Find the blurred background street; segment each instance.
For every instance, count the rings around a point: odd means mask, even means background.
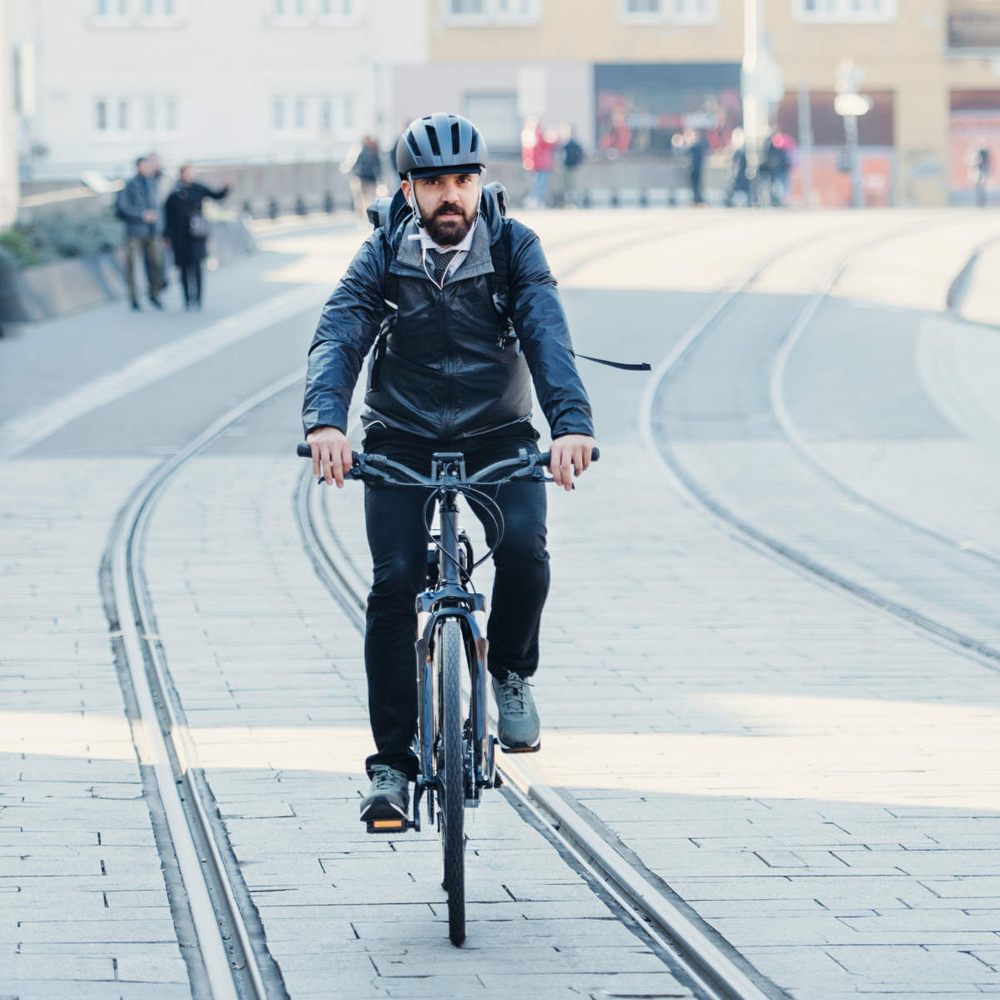
[[[557,998],[665,997],[832,1000],[878,995],[907,1000],[1000,993],[1000,216],[1000,5],[971,0],[375,0],[0,0],[0,579],[0,996],[26,1000],[262,997]],[[362,216],[370,198],[395,191],[393,144],[409,119],[438,109],[468,115],[491,146],[487,176],[508,188],[511,214],[537,232],[559,286],[577,353],[651,365],[652,372],[624,372],[581,361],[603,455],[571,494],[549,493],[553,581],[535,690],[544,725],[543,752],[511,763],[513,778],[468,819],[468,942],[450,946],[435,832],[372,838],[356,820],[370,738],[358,611],[370,576],[360,484],[320,491],[296,456],[306,355],[321,308],[371,227]],[[157,772],[166,766],[204,806],[206,838],[187,861]],[[218,992],[192,874],[215,851],[220,873],[204,904],[223,929],[222,967],[235,967],[233,993]],[[541,787],[645,888],[630,892],[541,804]],[[352,598],[338,603],[324,587],[307,527],[324,524]],[[174,722],[147,716],[133,669],[154,676],[160,664]],[[135,649],[114,588],[126,558],[137,600]],[[226,912],[245,924],[247,961],[234,951]],[[179,760],[160,759],[154,730],[172,730]],[[712,967],[736,970],[740,983],[713,982]],[[141,501],[137,534],[119,537]]]

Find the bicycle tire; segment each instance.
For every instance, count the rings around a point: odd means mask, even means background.
[[[461,690],[463,644],[460,624],[454,620],[445,620],[442,625],[437,640],[439,680],[439,737],[437,763],[438,816],[443,865],[443,885],[448,895],[449,937],[453,945],[460,946],[465,938],[465,880],[464,863],[465,847],[464,824],[465,796],[464,749]]]

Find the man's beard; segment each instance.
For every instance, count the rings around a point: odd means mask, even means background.
[[[467,217],[459,204],[444,204],[438,208],[432,218],[424,218],[424,224],[431,238],[440,246],[454,246],[461,242],[467,235],[477,214],[474,209]],[[447,212],[454,212],[461,216],[461,220],[449,219],[445,221],[439,217]]]

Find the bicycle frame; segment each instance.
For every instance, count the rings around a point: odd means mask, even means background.
[[[471,758],[465,761],[466,806],[478,806],[481,788],[494,786],[496,778],[494,743],[488,729],[487,696],[487,641],[485,635],[485,598],[463,582],[458,519],[458,483],[465,479],[464,459],[460,453],[435,453],[431,478],[437,482],[437,504],[439,516],[438,585],[421,593],[416,600],[417,620],[416,659],[418,690],[418,752],[420,771],[415,787],[412,826],[420,830],[420,801],[428,792],[428,819],[434,821],[435,757],[436,728],[434,724],[438,694],[434,655],[434,638],[441,623],[449,619],[457,620],[462,631],[471,681],[469,730],[466,734],[466,746],[471,749]]]

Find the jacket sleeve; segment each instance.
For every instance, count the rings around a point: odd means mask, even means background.
[[[385,260],[381,233],[375,233],[362,245],[324,307],[309,352],[307,377],[302,417],[305,434],[320,426],[333,426],[346,433],[349,406],[364,359],[373,344],[386,308],[383,295]]]
[[[566,434],[594,435],[591,406],[577,369],[566,318],[556,285],[536,234],[519,223],[512,222],[512,247],[510,279],[512,319],[531,373],[537,395],[544,412],[553,439]]]
[[[144,201],[134,180],[130,180],[120,192],[117,204],[120,211],[128,220],[139,223],[144,222],[143,214],[149,207]]]

